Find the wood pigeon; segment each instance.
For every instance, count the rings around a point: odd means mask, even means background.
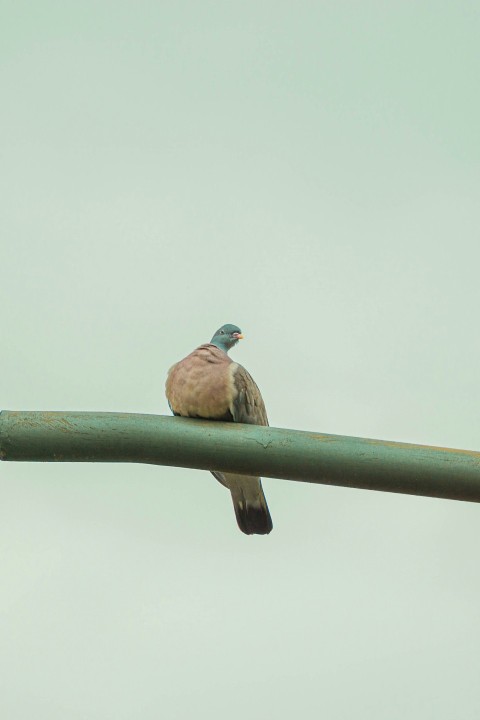
[[[262,425],[268,425],[266,409],[258,387],[248,372],[239,364],[231,360],[227,353],[243,336],[239,327],[227,323],[216,331],[210,342],[202,345],[170,368],[166,383],[166,395],[170,408],[174,414],[179,416]],[[272,522],[259,477],[211,471],[218,481],[230,490],[238,525],[245,534],[268,534],[272,529]]]

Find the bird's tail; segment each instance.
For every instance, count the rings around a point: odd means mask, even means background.
[[[215,477],[230,490],[237,522],[241,531],[248,535],[255,534],[264,535],[270,533],[273,526],[260,478],[226,473],[213,472]]]

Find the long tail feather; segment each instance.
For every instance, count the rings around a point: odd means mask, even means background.
[[[260,478],[214,472],[212,474],[226,487],[230,490],[236,517],[238,525],[241,531],[248,535],[256,534],[263,535],[270,533],[273,527],[272,521],[262,487]]]

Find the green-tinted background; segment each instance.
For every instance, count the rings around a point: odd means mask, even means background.
[[[228,321],[241,325],[247,339],[233,352],[260,384],[272,425],[480,450],[479,332],[479,5],[471,1],[175,2],[6,2],[1,16],[1,279],[2,335],[0,407],[11,409],[68,409],[167,413],[163,387],[167,368]],[[480,508],[475,505],[267,480],[265,485],[275,525],[270,537],[245,537],[237,530],[228,494],[208,473],[154,467],[11,464],[1,467],[0,534],[0,713],[6,720],[106,720],[312,718],[378,720],[479,718]]]

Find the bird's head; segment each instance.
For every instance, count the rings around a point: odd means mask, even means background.
[[[215,332],[210,342],[217,347],[227,353],[238,341],[243,338],[240,328],[232,324],[225,324]]]

